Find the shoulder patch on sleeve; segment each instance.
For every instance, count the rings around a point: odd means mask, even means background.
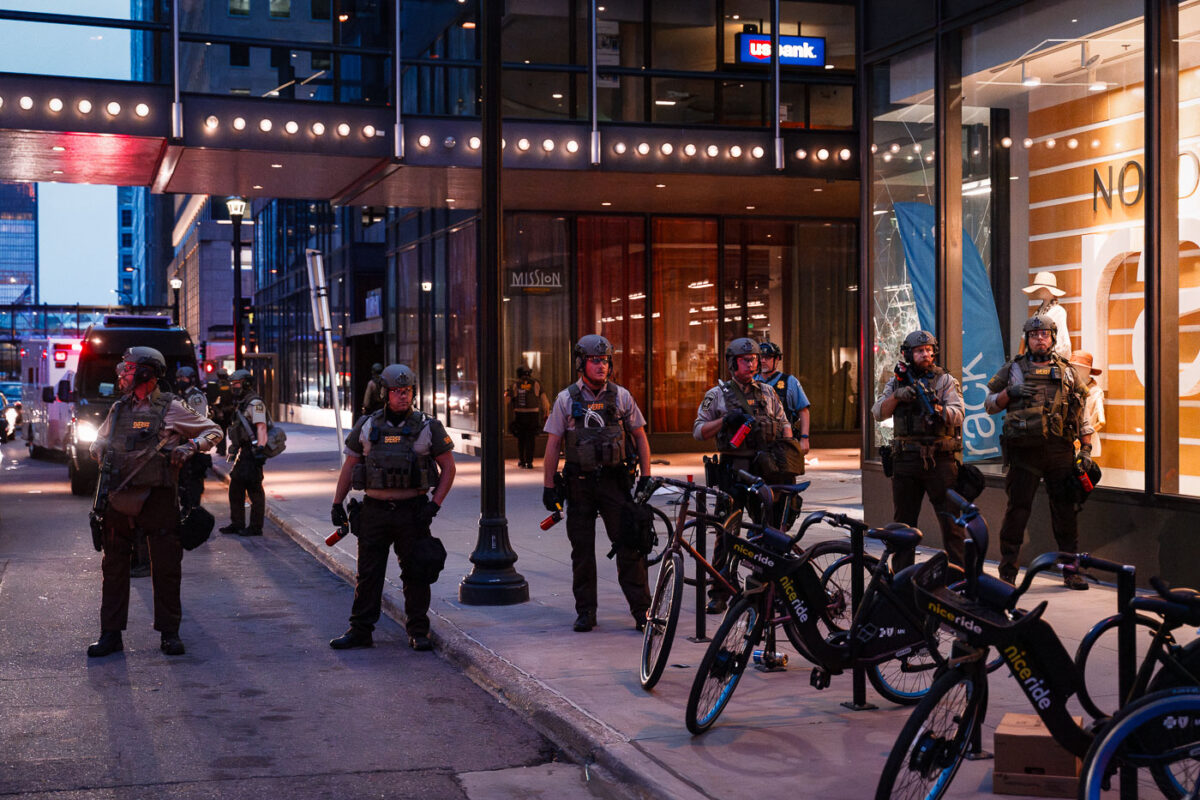
[[[700,409],[703,412],[709,409],[713,402],[713,395],[709,394],[706,394],[701,404]]]

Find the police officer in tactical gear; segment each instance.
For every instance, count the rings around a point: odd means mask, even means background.
[[[927,495],[938,517],[945,549],[953,563],[963,565],[963,533],[943,515],[951,512],[945,492],[956,484],[958,464],[955,454],[962,449],[962,427],[965,411],[961,390],[956,379],[936,364],[939,343],[932,333],[920,329],[907,335],[901,346],[902,361],[887,382],[882,395],[873,406],[872,414],[877,421],[893,419],[894,438],[891,447],[891,474],[895,521],[914,527],[918,524],[922,499]],[[900,569],[913,563],[913,550],[894,556],[893,569]]]
[[[235,459],[230,475],[228,493],[231,523],[218,529],[223,533],[245,536],[261,536],[265,512],[265,494],[263,488],[263,466],[267,460],[262,446],[267,442],[267,410],[264,402],[253,388],[253,376],[249,370],[239,368],[230,377],[232,396],[237,403],[228,430],[230,445],[230,457]],[[251,500],[250,526],[245,525],[245,497]]]
[[[541,419],[548,407],[548,399],[543,390],[541,382],[532,377],[532,369],[526,365],[517,366],[515,381],[509,385],[505,393],[505,398],[510,407],[512,416],[511,431],[518,441],[518,468],[533,469],[533,460],[536,438],[541,428]]]
[[[783,404],[788,419],[793,429],[793,436],[799,440],[802,453],[807,454],[810,449],[810,403],[799,381],[794,375],[782,372],[782,350],[778,344],[768,340],[760,343],[760,371],[755,380],[771,385]]]
[[[222,438],[215,452],[222,456],[226,455],[226,441],[225,434],[235,410],[236,403],[233,397],[228,370],[222,368],[215,371],[216,379],[207,384],[209,415],[222,431]]]
[[[99,461],[112,454],[109,505],[104,517],[102,532],[102,570],[101,637],[87,648],[89,657],[102,657],[123,649],[122,631],[126,628],[129,608],[130,558],[137,529],[147,531],[154,600],[154,628],[161,633],[161,651],[168,655],[181,655],[186,651],[178,633],[182,614],[180,598],[182,547],[179,535],[180,511],[177,499],[177,476],[180,466],[197,453],[214,447],[220,435],[215,423],[195,413],[176,396],[158,390],[158,381],[166,375],[166,363],[160,352],[150,347],[127,348],[117,368],[118,386],[122,396],[111,408],[89,452]]]
[[[1006,363],[989,382],[984,406],[990,414],[1006,411],[1001,438],[1008,470],[1005,482],[1008,503],[1000,531],[1001,558],[998,575],[1012,584],[1017,577],[1019,556],[1033,499],[1040,483],[1045,479],[1050,508],[1053,533],[1060,551],[1074,553],[1078,548],[1077,511],[1069,482],[1077,480],[1077,467],[1085,471],[1091,468],[1091,441],[1094,430],[1084,414],[1086,389],[1073,366],[1055,351],[1058,326],[1050,317],[1034,315],[1023,326],[1026,352]],[[1085,578],[1066,564],[1064,568],[1064,585],[1072,589],[1088,589]],[[1081,445],[1077,454],[1074,443],[1077,438]]]
[[[380,382],[387,392],[387,405],[368,416],[361,417],[345,440],[345,459],[336,486],[330,520],[336,527],[348,522],[343,503],[350,489],[365,489],[365,499],[353,527],[358,539],[358,574],[348,631],[329,642],[334,650],[373,646],[372,631],[379,618],[389,550],[394,549],[400,565],[410,647],[421,652],[430,650],[428,609],[431,597],[431,583],[426,575],[431,523],[449,493],[456,473],[452,442],[441,422],[413,407],[417,376],[408,367],[394,363],[381,371]]]
[[[364,392],[361,411],[362,415],[370,415],[383,408],[387,400],[387,390],[380,378],[383,368],[381,362],[372,364],[371,371],[372,375]]]
[[[211,456],[206,453],[196,453],[179,471],[179,489],[180,503],[184,514],[200,504],[204,488],[205,475],[212,462]],[[196,371],[190,367],[184,366],[177,369],[175,376],[176,389],[179,396],[188,407],[202,417],[208,417],[208,406],[206,394],[197,384]]]
[[[583,336],[573,348],[573,362],[579,379],[558,394],[545,426],[548,437],[544,460],[543,504],[550,511],[556,511],[565,498],[567,535],[571,545],[572,583],[577,617],[572,628],[579,633],[595,628],[598,603],[596,551],[596,521],[599,514],[615,551],[619,582],[638,631],[643,629],[650,598],[645,557],[622,536],[622,508],[629,500],[633,486],[631,466],[636,458],[643,481],[650,475],[650,448],[645,432],[646,420],[628,390],[607,379],[612,369],[613,346],[603,336],[592,334]],[[560,450],[566,460],[562,475],[566,498],[560,497],[555,482]]]
[[[730,378],[709,389],[700,404],[693,427],[693,437],[699,441],[716,439],[721,473],[719,483],[722,490],[734,495],[737,471],[742,470],[759,475],[756,460],[761,452],[774,441],[794,437],[782,402],[773,387],[754,378],[758,374],[761,349],[753,339],[742,337],[731,341],[725,351],[726,368]],[[706,610],[710,613],[722,613],[729,599],[714,585],[710,590],[711,599]],[[723,569],[728,559],[719,537],[714,549],[714,565]],[[745,426],[749,429],[739,441],[739,431]],[[777,519],[782,508],[769,511]],[[780,497],[780,504],[788,502],[791,498]]]

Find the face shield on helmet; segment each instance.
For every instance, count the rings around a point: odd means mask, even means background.
[[[605,337],[595,334],[590,334],[582,337],[573,348],[574,364],[576,372],[583,372],[586,359],[593,357],[607,357],[610,369],[612,364],[613,347]]]
[[[747,337],[741,337],[730,342],[725,351],[726,366],[729,373],[732,374],[737,371],[737,360],[741,357],[749,355],[760,356],[760,347],[754,340]]]

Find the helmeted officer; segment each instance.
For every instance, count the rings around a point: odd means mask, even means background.
[[[942,514],[952,512],[946,497],[946,490],[955,486],[958,470],[956,454],[962,450],[962,425],[965,413],[964,403],[958,381],[936,364],[938,341],[930,331],[918,330],[907,334],[900,347],[902,359],[872,409],[872,414],[877,421],[893,419],[894,438],[891,447],[891,478],[895,521],[914,527],[918,524],[922,499],[927,495],[938,517],[945,549],[953,563],[963,565],[963,533]],[[894,555],[893,568],[899,569],[913,563],[914,554],[912,549]]]
[[[180,597],[182,547],[179,535],[180,513],[177,498],[178,467],[198,452],[212,448],[220,437],[216,424],[194,412],[176,396],[157,390],[158,380],[166,375],[166,364],[161,352],[149,347],[127,348],[117,369],[118,384],[122,397],[112,406],[89,451],[98,461],[112,455],[109,506],[103,521],[101,637],[87,649],[89,657],[102,657],[123,649],[122,632],[127,626],[129,603],[130,559],[137,529],[147,531],[154,599],[154,628],[161,633],[161,650],[168,655],[182,655],[186,650],[178,635],[182,613]]]
[[[567,534],[571,545],[572,585],[577,615],[573,627],[576,632],[590,631],[597,623],[598,596],[596,554],[596,521],[599,514],[615,552],[619,582],[638,631],[643,629],[650,598],[645,557],[622,536],[622,508],[629,500],[633,486],[631,466],[636,459],[643,481],[650,475],[650,448],[645,432],[645,418],[628,390],[609,380],[614,349],[605,337],[591,334],[583,336],[573,348],[573,362],[579,380],[559,392],[544,427],[549,439],[545,450],[543,504],[553,512],[561,501],[555,481],[561,449],[565,460],[562,478],[565,489]]]
[[[238,369],[230,377],[232,396],[237,403],[228,430],[230,445],[230,456],[236,459],[231,470],[228,492],[231,523],[219,529],[222,533],[246,536],[261,536],[265,512],[265,494],[263,488],[263,466],[267,459],[262,447],[267,441],[267,411],[264,401],[253,389],[253,374],[247,369]],[[245,497],[251,500],[250,526],[245,525]]]
[[[731,340],[725,351],[726,368],[730,377],[708,390],[699,406],[693,426],[693,436],[697,441],[716,440],[720,467],[719,488],[735,495],[736,473],[741,469],[756,475],[755,460],[765,447],[779,439],[792,438],[792,431],[782,402],[772,386],[754,379],[758,372],[761,352],[758,343],[746,336]],[[710,590],[710,601],[706,609],[708,613],[724,612],[728,597],[715,583]],[[719,569],[725,566],[727,556],[719,538],[714,547],[714,565]]]
[[[206,453],[196,453],[179,471],[179,491],[181,507],[184,513],[200,504],[204,488],[205,475],[212,462],[211,456]],[[205,393],[197,384],[196,371],[190,367],[184,366],[178,368],[175,375],[175,381],[177,393],[186,405],[202,417],[208,417],[208,405]]]
[[[217,454],[224,456],[226,452],[226,433],[236,407],[236,403],[233,397],[229,374],[223,367],[215,372],[216,379],[207,383],[209,415],[221,428],[222,438],[217,448]]]
[[[1076,468],[1086,471],[1091,468],[1091,440],[1094,430],[1084,414],[1086,390],[1075,369],[1055,351],[1057,325],[1050,317],[1034,315],[1023,326],[1026,352],[1006,363],[989,382],[985,405],[988,412],[994,414],[1006,411],[1001,438],[1008,470],[1005,481],[1008,503],[1000,531],[1001,557],[998,575],[1007,582],[1014,582],[1018,572],[1018,560],[1032,503],[1039,484],[1045,479],[1050,507],[1053,533],[1060,551],[1074,553],[1078,547],[1077,509],[1069,482],[1077,480]],[[1068,566],[1064,566],[1064,584],[1070,589],[1088,589],[1086,580]],[[1079,439],[1080,449],[1077,455],[1074,442]]]
[[[387,400],[387,390],[380,378],[383,368],[381,363],[375,362],[371,368],[371,375],[364,392],[361,411],[363,415],[372,414],[384,407]]]
[[[365,490],[365,499],[354,527],[358,540],[358,574],[348,631],[329,642],[334,650],[373,646],[372,630],[379,619],[389,551],[394,548],[400,565],[410,647],[419,651],[430,650],[428,609],[431,597],[431,583],[426,575],[430,527],[453,484],[456,469],[453,454],[453,443],[441,422],[413,407],[416,377],[409,367],[393,363],[381,371],[379,379],[389,398],[385,407],[359,419],[345,441],[345,460],[338,478],[330,521],[337,527],[348,521],[343,503],[350,488]]]
[[[782,371],[782,350],[778,344],[769,340],[760,343],[760,370],[755,379],[772,386],[783,404],[785,412],[793,430],[793,434],[800,442],[802,453],[807,454],[810,449],[810,403],[798,379],[793,375]]]
[[[505,393],[505,398],[510,407],[512,415],[512,433],[516,437],[518,446],[518,468],[533,469],[533,460],[536,438],[541,428],[541,419],[548,407],[548,400],[544,392],[541,382],[533,377],[531,368],[523,364],[516,368],[517,379],[510,384]]]

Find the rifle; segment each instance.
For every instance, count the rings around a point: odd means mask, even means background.
[[[915,388],[924,413],[932,417],[938,416],[929,397],[927,386],[915,379],[911,373],[907,364],[898,361],[894,369],[897,381],[903,385],[911,386]]]
[[[89,515],[89,520],[94,548],[98,552],[102,551],[103,537],[103,522],[109,506],[109,486],[112,474],[112,449],[107,447],[100,465],[92,509]]]

